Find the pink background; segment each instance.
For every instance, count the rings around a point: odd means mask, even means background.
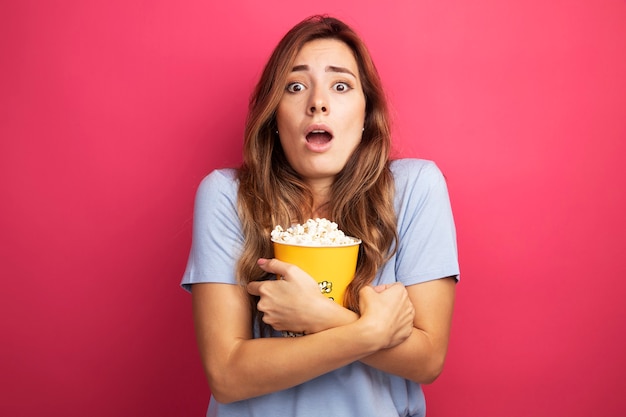
[[[431,417],[464,416],[625,416],[626,322],[625,302],[626,122],[626,2],[622,0],[320,1],[314,3],[234,1],[17,1],[0,2],[0,416],[202,416],[210,395],[195,346],[189,295],[178,287],[190,244],[193,196],[198,183],[211,169],[239,163],[247,98],[271,49],[287,29],[310,13],[328,12],[344,19],[366,38],[383,78],[394,110],[397,155],[435,159],[447,176],[458,227],[462,274],[447,368],[437,382],[426,388]]]

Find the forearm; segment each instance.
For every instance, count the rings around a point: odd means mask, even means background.
[[[410,337],[404,342],[392,348],[381,350],[361,359],[361,362],[380,370],[419,383],[431,383],[437,378],[443,369],[446,353],[446,347],[438,347],[433,344],[427,334],[418,329],[414,329]]]
[[[446,354],[446,346],[435,346],[427,333],[419,329],[414,328],[409,338],[402,343],[392,348],[380,350],[360,359],[364,363],[379,370],[420,383],[430,383],[439,375],[442,369]],[[357,320],[360,316],[349,310],[343,308],[343,311],[332,316],[332,321],[327,321],[326,326],[344,326]]]
[[[412,303],[415,307],[415,313],[412,333],[404,342],[390,349],[382,350],[361,360],[365,363],[389,373],[395,374],[419,383],[429,383],[434,381],[442,371],[447,351],[451,327],[456,281],[453,277],[448,277],[406,287],[408,293]]]
[[[380,325],[379,314],[363,315],[359,320],[351,322],[299,338],[253,338],[250,325],[252,318],[243,288],[226,284],[194,284],[192,291],[194,318],[198,346],[211,391],[217,400],[224,403],[246,399],[291,387],[358,360],[382,348],[400,343],[391,326]]]
[[[297,338],[265,338],[241,340],[233,348],[226,360],[216,361],[207,360],[207,373],[212,392],[218,401],[225,403],[241,400],[289,388],[346,365],[362,358],[379,349],[373,330],[358,322]]]
[[[200,352],[211,389],[216,399],[221,402],[232,402],[289,388],[368,356],[383,349],[399,345],[411,336],[414,311],[407,299],[404,287],[394,285],[380,294],[370,287],[364,287],[361,291],[361,317],[322,297],[321,308],[304,309],[310,313],[298,315],[302,317],[315,317],[316,321],[300,320],[292,321],[295,329],[307,329],[307,335],[299,338],[264,338],[254,339],[250,331],[251,313],[241,287],[223,284],[195,284],[192,290],[194,309],[194,319]],[[261,300],[272,289],[285,283],[270,283],[260,285],[270,288],[261,290]],[[269,303],[266,311],[273,311],[272,306],[276,303]],[[310,331],[306,323],[314,325],[315,331]],[[319,329],[315,323],[329,324]]]

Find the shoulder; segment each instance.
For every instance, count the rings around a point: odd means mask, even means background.
[[[237,173],[236,169],[218,169],[213,171],[203,178],[198,188],[198,196],[208,195],[215,196],[216,194],[227,195],[231,195],[236,194],[238,186]]]
[[[418,211],[426,207],[434,208],[435,211],[445,208],[449,205],[449,196],[445,177],[434,161],[419,159],[400,159],[392,162],[390,167],[394,178],[394,186],[395,192],[394,199],[395,205],[399,215],[403,213],[407,215],[413,215]]]
[[[235,169],[219,169],[213,171],[202,179],[198,187],[196,194],[195,203],[196,211],[204,211],[209,212],[208,209],[214,210],[219,208],[226,209],[230,211],[235,209],[237,198],[238,187],[237,172]]]
[[[411,188],[417,185],[424,186],[431,184],[437,184],[445,181],[442,173],[434,161],[411,158],[393,160],[390,165],[390,169],[392,173],[397,191],[406,188]]]
[[[218,169],[214,170],[203,178],[200,184],[200,188],[212,188],[210,187],[227,188],[236,187],[237,183],[237,170],[230,168],[226,169]]]

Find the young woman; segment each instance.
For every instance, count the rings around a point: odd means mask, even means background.
[[[196,197],[192,247],[182,286],[192,293],[195,326],[200,353],[212,393],[207,416],[313,417],[324,416],[424,416],[425,404],[420,384],[432,382],[441,373],[447,350],[458,270],[455,229],[444,178],[434,163],[416,159],[390,160],[390,131],[385,97],[377,71],[362,40],[343,21],[316,15],[291,28],[275,49],[252,96],[245,132],[244,163],[239,170],[223,169],[214,171],[202,181]],[[277,225],[286,226],[319,217],[335,221],[346,234],[362,239],[356,274],[346,294],[346,308],[328,300],[311,277],[295,266],[273,259],[270,232]],[[303,337],[282,338],[282,330],[301,331]],[[282,280],[266,279],[281,274]]]

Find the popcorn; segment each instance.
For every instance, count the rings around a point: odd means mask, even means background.
[[[308,246],[333,246],[350,245],[360,243],[359,239],[347,236],[339,229],[337,224],[324,218],[308,219],[304,224],[297,224],[290,227],[285,230],[279,225],[275,227],[271,234],[272,241],[286,244]]]

